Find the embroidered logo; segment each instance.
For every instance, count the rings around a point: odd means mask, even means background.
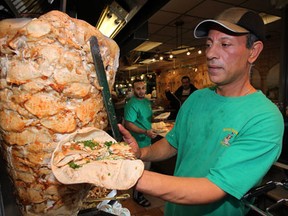
[[[223,130],[224,132],[228,131],[230,133],[226,135],[221,142],[222,145],[226,146],[230,146],[230,142],[233,137],[239,133],[235,130],[231,128],[224,128]]]

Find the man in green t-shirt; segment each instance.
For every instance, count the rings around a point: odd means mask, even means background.
[[[125,141],[136,151],[136,156],[144,161],[157,161],[166,159],[177,154],[174,176],[170,176],[148,171],[144,171],[136,186],[137,190],[159,197],[167,201],[165,216],[244,216],[248,210],[241,198],[253,187],[259,184],[263,177],[278,158],[281,151],[284,126],[283,117],[277,107],[260,91],[255,89],[250,82],[250,70],[263,48],[263,42],[265,38],[264,25],[263,21],[257,13],[241,8],[230,8],[220,14],[217,18],[205,20],[199,23],[194,31],[194,37],[199,38],[206,38],[206,58],[209,78],[216,86],[199,90],[191,94],[180,109],[173,129],[162,139],[149,147],[139,148],[136,141],[123,126],[118,125]]]
[[[133,91],[134,95],[129,99],[124,108],[124,113],[125,127],[130,131],[132,135],[136,140],[138,144],[141,148],[151,145],[151,138],[155,138],[157,134],[151,129],[152,111],[151,102],[145,97],[146,91],[146,85],[145,81],[139,79],[135,79],[133,83]],[[140,205],[146,207],[150,206],[150,202],[143,196],[143,194],[134,189],[133,194],[133,199]],[[148,170],[150,169],[150,162],[145,162],[145,169]]]

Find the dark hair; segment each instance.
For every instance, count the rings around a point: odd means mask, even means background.
[[[254,42],[259,41],[259,38],[255,35],[252,33],[248,33],[247,37],[246,46],[248,49],[251,49],[254,43]]]
[[[181,81],[185,79],[189,79],[188,80],[190,83],[190,78],[187,76],[183,76],[181,79]]]
[[[134,84],[140,82],[145,82],[145,80],[138,78],[136,78],[133,82],[133,86],[134,88]]]

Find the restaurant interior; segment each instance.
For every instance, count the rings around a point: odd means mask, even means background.
[[[242,7],[250,9],[260,14],[264,21],[266,29],[266,40],[264,44],[264,49],[251,71],[251,82],[256,89],[260,90],[272,101],[277,105],[283,115],[285,122],[285,131],[281,156],[264,179],[265,182],[271,181],[280,182],[284,179],[288,179],[288,42],[288,0],[193,0],[189,1],[185,0],[86,0],[79,1],[74,0],[0,0],[0,20],[8,18],[36,18],[52,10],[58,10],[66,13],[72,17],[83,20],[96,27],[105,35],[115,40],[120,49],[119,66],[117,70],[113,91],[115,112],[119,123],[123,121],[124,106],[130,94],[133,80],[140,78],[147,82],[147,97],[153,105],[154,117],[173,112],[165,95],[165,89],[168,88],[174,91],[181,85],[181,77],[188,76],[195,87],[199,89],[214,85],[210,81],[207,73],[205,53],[205,40],[193,38],[193,30],[201,20],[214,17],[222,11],[230,7]],[[284,203],[278,206],[273,215],[288,215],[288,188],[278,187],[260,196],[259,201],[259,207],[264,208],[280,201]],[[120,201],[124,207],[130,210],[131,214],[137,216],[144,215],[159,216],[164,214],[163,210],[164,202],[150,196],[153,205],[148,208],[139,207],[131,200]],[[7,207],[15,200],[8,195],[5,199],[6,194],[12,193],[10,189],[4,187],[10,187],[6,178],[1,174],[1,187],[0,206],[2,204],[0,215],[17,215],[18,212]],[[169,160],[152,164],[152,169],[157,172],[172,175],[176,157]],[[162,121],[171,126],[176,119],[167,117],[155,119],[154,122]],[[94,212],[94,214],[82,212],[82,215],[99,215]],[[156,97],[151,95],[154,88],[156,92]],[[5,172],[2,166],[1,173]]]

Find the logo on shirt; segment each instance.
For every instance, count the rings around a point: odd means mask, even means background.
[[[226,135],[221,142],[222,145],[226,146],[230,146],[230,142],[238,133],[235,129],[231,128],[224,128],[223,131]],[[227,133],[228,131],[228,135]]]

